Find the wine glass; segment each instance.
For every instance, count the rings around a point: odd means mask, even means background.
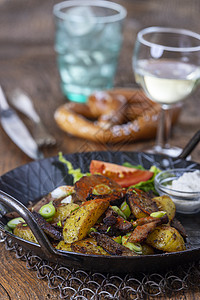
[[[133,58],[133,68],[136,82],[141,86],[148,97],[153,101],[161,104],[161,111],[157,131],[156,146],[149,152],[156,153],[160,153],[172,156],[177,156],[181,153],[181,149],[177,147],[170,147],[169,142],[169,138],[171,130],[171,117],[172,109],[189,96],[200,82],[200,35],[189,30],[172,28],[158,27],[150,27],[142,30],[138,33],[134,49]]]

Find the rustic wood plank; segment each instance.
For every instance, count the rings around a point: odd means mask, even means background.
[[[14,253],[10,251],[5,250],[4,244],[0,244],[1,261],[0,276],[0,299],[4,300],[8,299],[17,300],[31,300],[58,299],[59,292],[52,290],[50,290],[45,280],[39,280],[36,275],[36,271],[28,270],[25,265],[25,262],[20,260],[16,258]]]

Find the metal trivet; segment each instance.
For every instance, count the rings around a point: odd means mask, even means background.
[[[82,270],[70,269],[66,267],[43,260],[39,257],[25,250],[20,246],[13,242],[11,238],[1,231],[0,232],[0,242],[4,242],[6,250],[13,251],[15,252],[16,258],[26,261],[26,267],[37,272],[37,277],[40,279],[46,279],[50,289],[57,289],[60,293],[60,298],[70,300],[102,300],[106,299],[121,300],[135,300],[144,299],[148,296],[152,297],[164,295],[167,296],[171,296],[179,291],[186,290],[195,286],[200,286],[200,262],[196,263],[191,263],[177,268],[166,273],[151,273],[145,274],[143,273],[131,275],[118,275],[87,272]]]

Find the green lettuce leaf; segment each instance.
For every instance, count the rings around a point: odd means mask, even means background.
[[[145,170],[145,168],[141,165],[133,165],[127,162],[126,162],[122,164],[124,165],[123,166],[127,167],[132,168],[143,170]]]
[[[84,176],[88,176],[92,174],[88,173],[82,173],[80,168],[74,169],[71,162],[65,159],[63,156],[62,152],[60,152],[59,151],[58,156],[60,162],[65,164],[67,166],[68,170],[68,174],[72,175],[73,177],[73,183],[74,183]]]

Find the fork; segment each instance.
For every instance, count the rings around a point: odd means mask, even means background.
[[[20,89],[15,89],[17,90],[14,90],[10,97],[10,101],[15,108],[17,109],[29,118],[34,124],[33,131],[32,133],[35,140],[39,148],[51,146],[53,146],[56,144],[56,140],[47,130],[44,126],[38,114],[35,109],[33,104],[32,101],[29,96]]]

